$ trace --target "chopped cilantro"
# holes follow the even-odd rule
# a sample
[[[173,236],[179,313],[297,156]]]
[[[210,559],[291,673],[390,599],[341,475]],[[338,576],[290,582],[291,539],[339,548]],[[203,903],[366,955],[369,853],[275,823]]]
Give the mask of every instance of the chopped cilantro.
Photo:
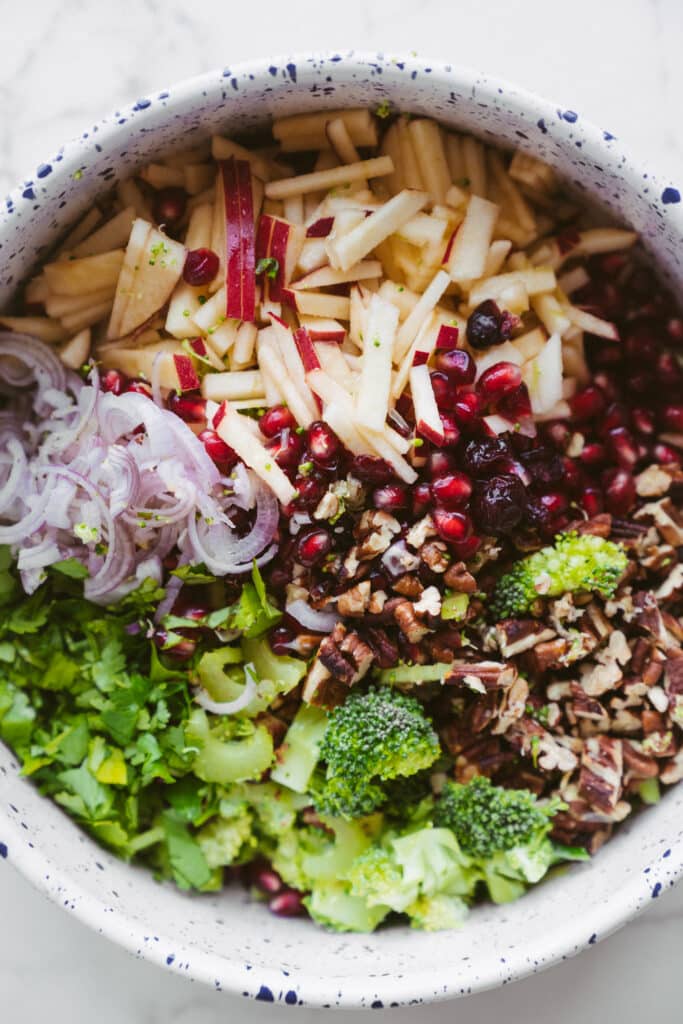
[[[263,275],[274,281],[279,271],[279,261],[273,257],[265,257],[258,260],[255,270],[256,276]]]

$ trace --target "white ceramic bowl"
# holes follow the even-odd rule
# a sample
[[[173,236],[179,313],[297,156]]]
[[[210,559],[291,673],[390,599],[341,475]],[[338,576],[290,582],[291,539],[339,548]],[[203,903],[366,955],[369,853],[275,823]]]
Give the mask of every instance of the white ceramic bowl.
[[[461,932],[426,934],[395,927],[371,936],[326,934],[304,920],[278,919],[237,890],[214,896],[189,897],[155,882],[146,871],[126,866],[99,847],[19,775],[13,754],[0,744],[0,855],[70,913],[135,954],[219,989],[262,1000],[295,1005],[381,1007],[445,999],[511,981],[585,949],[629,919],[683,874],[683,786],[668,793],[660,804],[633,818],[589,865],[576,865],[511,906],[477,908]],[[346,106],[374,106],[387,98],[395,108],[431,116],[492,141],[528,149],[555,166],[576,189],[601,201],[616,217],[636,227],[661,269],[680,290],[683,280],[683,217],[678,190],[632,162],[611,134],[585,124],[582,117],[504,84],[453,66],[353,52],[257,61],[208,74],[155,94],[110,117],[67,145],[9,197],[0,212],[0,304],[6,302],[36,261],[96,195],[162,150],[190,143],[213,130],[228,132],[254,126],[277,114]]]

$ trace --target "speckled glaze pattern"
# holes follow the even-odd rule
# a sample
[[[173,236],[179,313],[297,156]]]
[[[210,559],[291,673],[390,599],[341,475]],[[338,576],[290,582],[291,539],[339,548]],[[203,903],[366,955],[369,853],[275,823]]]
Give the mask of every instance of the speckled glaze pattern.
[[[47,895],[102,935],[178,974],[245,997],[296,1006],[383,1008],[451,998],[507,983],[583,951],[628,920],[683,874],[683,786],[668,792],[660,804],[633,818],[591,864],[574,866],[508,907],[478,907],[460,932],[426,934],[395,927],[371,936],[326,934],[305,921],[275,918],[240,891],[193,898],[156,883],[148,873],[121,863],[99,847],[21,777],[12,753],[0,744],[0,859],[16,867]],[[580,113],[562,109],[503,83],[460,67],[384,55],[342,52],[281,58],[228,67],[151,95],[108,117],[48,159],[0,204],[0,305],[7,303],[33,266],[80,213],[119,176],[125,176],[163,150],[186,147],[207,133],[242,131],[277,115],[344,106],[376,105],[387,99],[393,108],[428,115],[492,141],[529,150],[553,165],[576,190],[601,202],[615,218],[635,226],[663,274],[680,293],[683,282],[683,209],[677,184],[659,180],[625,154],[618,139],[587,124]]]

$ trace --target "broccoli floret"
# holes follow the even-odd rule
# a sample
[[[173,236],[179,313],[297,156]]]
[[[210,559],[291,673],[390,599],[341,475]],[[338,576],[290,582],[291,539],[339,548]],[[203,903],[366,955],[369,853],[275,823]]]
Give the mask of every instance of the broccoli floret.
[[[550,820],[560,807],[557,801],[541,806],[530,791],[508,789],[494,786],[486,776],[476,776],[466,784],[447,782],[436,805],[434,819],[437,826],[452,829],[463,852],[475,858],[488,858],[499,852],[527,844],[539,831],[544,837],[551,828]]]
[[[387,906],[370,906],[362,899],[351,894],[346,883],[330,881],[319,885],[304,899],[304,903],[311,917],[317,924],[337,932],[350,932],[371,933],[390,912]]]
[[[440,754],[439,740],[420,703],[415,699],[388,688],[377,688],[364,694],[352,693],[344,703],[330,714],[328,727],[320,746],[320,758],[326,765],[325,780],[315,796],[316,807],[322,813],[349,818],[366,816],[381,806],[385,799],[384,782],[400,777],[412,775],[431,766]]]
[[[228,818],[218,817],[197,832],[196,838],[208,865],[212,869],[231,865],[239,861],[247,860],[255,848],[255,842],[252,838],[253,817],[245,807],[243,813]]]
[[[555,543],[517,562],[497,583],[490,605],[492,614],[498,619],[525,614],[539,597],[559,597],[567,593],[594,592],[605,598],[612,596],[627,566],[627,556],[622,546],[598,536],[570,533],[557,536]]]
[[[468,907],[464,900],[459,897],[441,894],[434,896],[422,896],[406,908],[406,913],[410,919],[411,927],[426,931],[433,931],[452,930],[461,927],[468,913]]]

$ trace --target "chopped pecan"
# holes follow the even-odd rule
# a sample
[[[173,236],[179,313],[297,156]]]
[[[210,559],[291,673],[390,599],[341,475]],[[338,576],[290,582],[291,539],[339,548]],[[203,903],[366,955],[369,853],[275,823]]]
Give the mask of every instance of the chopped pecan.
[[[677,651],[670,651],[664,664],[665,686],[667,693],[672,696],[683,695],[683,652]]]
[[[413,604],[415,613],[419,615],[427,615],[432,617],[436,617],[440,615],[442,603],[441,593],[436,586],[429,586],[423,590],[418,601]]]
[[[339,596],[337,603],[337,608],[340,615],[347,617],[360,617],[364,615],[369,605],[371,592],[371,585],[370,581],[363,581]]]
[[[579,520],[571,524],[568,529],[573,530],[580,534],[588,534],[608,539],[612,531],[612,516],[608,513],[602,513],[588,519],[583,520]]]
[[[376,662],[379,668],[386,669],[394,667],[399,662],[399,654],[398,647],[390,640],[385,631],[379,628],[371,627],[367,632],[367,640],[374,653]]]
[[[383,590],[379,590],[372,592],[367,609],[368,613],[374,615],[380,614],[384,608],[387,598],[387,593]]]
[[[588,695],[582,686],[575,682],[571,683],[572,700],[571,705],[571,712],[575,717],[592,721],[601,726],[609,726],[609,717],[606,710],[598,700]]]
[[[683,518],[680,512],[668,496],[659,501],[646,504],[634,514],[637,519],[646,519],[651,517],[660,535],[670,544],[677,548],[683,545]]]
[[[583,750],[578,784],[580,795],[594,808],[606,815],[611,815],[616,809],[622,790],[623,760],[623,748],[621,740],[601,735],[587,738]]]
[[[313,518],[317,520],[328,520],[334,518],[340,510],[340,500],[338,496],[332,489],[328,489],[320,500],[313,513]]]
[[[429,627],[420,621],[413,605],[411,601],[406,600],[401,602],[394,608],[393,615],[395,620],[400,629],[410,643],[418,643],[430,632]]]
[[[587,696],[598,697],[612,689],[622,680],[623,674],[615,657],[603,664],[597,662],[582,667],[581,674],[581,685]]]
[[[634,608],[633,619],[634,624],[651,636],[657,645],[664,648],[671,646],[671,639],[664,624],[663,617],[653,593],[649,591],[642,591],[633,595],[633,604]]]
[[[539,643],[528,652],[526,659],[531,671],[541,674],[554,669],[562,669],[572,662],[584,657],[590,650],[594,642],[590,634],[576,633],[571,637],[560,637]]]
[[[624,740],[622,744],[624,765],[629,779],[643,779],[655,777],[659,774],[659,765],[655,758],[646,754],[642,750],[642,745],[638,740]]]
[[[445,573],[444,579],[445,585],[455,592],[471,594],[477,591],[477,584],[474,576],[468,571],[464,562],[459,562],[450,566]]]
[[[420,549],[428,538],[436,536],[437,532],[431,515],[427,515],[413,525],[406,535],[407,544],[416,550]]]
[[[462,684],[467,677],[478,679],[486,690],[504,689],[512,685],[518,676],[515,665],[491,661],[470,662],[464,661],[453,661],[449,667],[449,671],[444,680],[445,683],[453,685]]]
[[[392,541],[393,536],[399,533],[401,528],[399,523],[395,518],[385,511],[376,509],[369,509],[362,513],[361,518],[354,531],[357,542],[357,556],[360,561],[370,560],[386,551]]]
[[[316,657],[309,671],[303,690],[303,698],[306,702],[327,706],[333,706],[343,700],[346,690],[360,680],[368,671],[373,660],[373,650],[354,632],[348,632],[342,623],[337,623],[331,634],[322,640]]]
[[[657,600],[664,601],[674,596],[679,596],[680,592],[683,588],[683,563],[677,563],[674,568],[660,585],[655,592],[655,597]]]
[[[446,545],[443,541],[435,540],[424,542],[418,553],[421,560],[432,572],[439,574],[445,573],[451,563],[451,559]]]
[[[425,588],[418,577],[412,574],[406,574],[398,579],[395,583],[392,584],[392,589],[403,596],[412,599],[419,598]]]
[[[683,640],[683,625],[678,617],[663,608],[662,613],[662,619],[664,626],[672,639],[673,637],[678,644],[671,642],[671,648],[680,645]]]
[[[524,715],[529,695],[529,687],[527,681],[522,677],[518,677],[508,689],[504,690],[500,706],[498,710],[498,718],[492,730],[493,735],[505,733],[509,726]]]
[[[670,785],[679,782],[683,779],[683,749],[677,752],[674,757],[665,764],[661,772],[660,778],[663,783]]]
[[[561,772],[573,771],[578,764],[577,755],[567,746],[569,738],[553,736],[534,720],[525,716],[512,724],[504,735],[512,747],[524,756],[529,757],[541,768],[547,771],[557,770]]]
[[[657,731],[649,732],[642,742],[642,748],[644,752],[658,758],[668,758],[674,756],[676,752],[676,745],[674,741],[672,730],[665,731],[667,732]]]
[[[510,658],[534,647],[540,643],[552,640],[556,635],[554,631],[535,619],[510,619],[500,621],[496,627],[496,635],[498,646],[504,658]]]
[[[636,492],[640,497],[653,498],[661,497],[669,491],[672,481],[672,475],[659,464],[652,464],[640,473],[635,479],[636,487]]]

